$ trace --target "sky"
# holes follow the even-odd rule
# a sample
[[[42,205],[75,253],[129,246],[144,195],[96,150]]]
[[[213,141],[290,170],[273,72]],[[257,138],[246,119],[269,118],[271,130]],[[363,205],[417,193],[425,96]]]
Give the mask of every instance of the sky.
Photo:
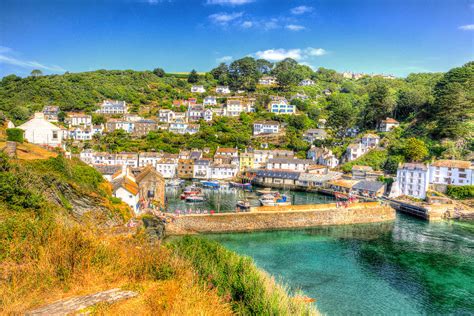
[[[90,71],[100,69],[120,69],[151,70],[160,66],[168,72],[208,71],[222,62],[228,63],[246,56],[267,59],[274,62],[289,56],[314,68],[323,67],[343,71],[393,74],[401,77],[413,72],[432,72],[445,71],[474,59],[474,0],[231,0],[0,0],[0,77],[10,74],[28,76],[32,69],[41,69],[45,74]]]

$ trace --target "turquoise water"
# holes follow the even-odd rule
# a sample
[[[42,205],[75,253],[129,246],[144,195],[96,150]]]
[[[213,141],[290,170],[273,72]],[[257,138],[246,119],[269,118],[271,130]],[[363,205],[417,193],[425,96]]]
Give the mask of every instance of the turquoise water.
[[[453,223],[429,223],[399,214],[396,221],[392,223],[315,228],[302,230],[206,235],[206,237],[217,241],[240,254],[251,256],[259,266],[294,289],[301,289],[309,296],[316,299],[316,305],[319,311],[327,315],[474,315],[474,225]]]
[[[246,192],[240,189],[234,188],[222,188],[217,190],[213,189],[204,189],[203,192],[206,197],[206,201],[202,203],[187,203],[179,197],[182,192],[183,188],[166,188],[167,207],[168,211],[173,213],[177,210],[206,210],[208,211],[213,210],[217,212],[230,212],[235,210],[237,201],[244,199],[248,199],[252,206],[260,206],[256,192]],[[310,193],[291,191],[287,191],[279,190],[279,191],[288,195],[293,204],[297,205],[302,204],[313,204],[330,203],[334,201],[334,198],[316,193]]]

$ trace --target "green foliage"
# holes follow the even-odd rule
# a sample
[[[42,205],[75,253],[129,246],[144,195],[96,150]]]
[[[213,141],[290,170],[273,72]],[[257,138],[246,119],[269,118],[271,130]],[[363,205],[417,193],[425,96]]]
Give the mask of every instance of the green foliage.
[[[388,154],[386,150],[373,149],[367,153],[353,161],[347,163],[342,166],[342,170],[349,173],[354,165],[364,165],[372,167],[375,170],[382,170],[386,161],[388,157]]]
[[[24,139],[24,132],[22,129],[16,128],[10,128],[6,129],[7,136],[7,140],[10,141],[18,142],[19,143],[23,143]]]
[[[425,143],[421,140],[414,138],[409,138],[406,142],[404,148],[404,155],[407,160],[413,162],[417,162],[421,161],[428,156],[428,149]]]
[[[199,80],[199,76],[195,69],[193,69],[189,74],[187,79],[188,83],[197,83]]]
[[[456,186],[452,185],[448,185],[447,192],[447,194],[451,197],[455,199],[470,199],[474,198],[474,185]]]
[[[153,71],[153,72],[156,76],[161,78],[165,76],[165,71],[161,68],[155,68]]]
[[[224,63],[220,63],[219,66],[211,70],[210,73],[213,77],[215,79],[216,79],[219,84],[224,85],[228,85],[229,83],[229,70],[228,66]]]
[[[230,85],[233,90],[237,90],[242,89],[250,91],[254,91],[260,75],[255,59],[251,57],[245,57],[235,61],[230,64],[229,69]]]
[[[172,247],[179,255],[189,260],[198,272],[202,283],[212,288],[216,288],[220,296],[228,298],[235,313],[239,315],[307,315],[312,313],[311,307],[303,302],[298,303],[290,299],[284,289],[269,281],[256,267],[250,258],[240,256],[226,249],[218,243],[201,238],[187,236],[173,241]]]
[[[42,71],[38,69],[33,69],[35,70],[32,70],[30,74],[32,75],[30,76],[36,77],[41,76],[43,75]]]

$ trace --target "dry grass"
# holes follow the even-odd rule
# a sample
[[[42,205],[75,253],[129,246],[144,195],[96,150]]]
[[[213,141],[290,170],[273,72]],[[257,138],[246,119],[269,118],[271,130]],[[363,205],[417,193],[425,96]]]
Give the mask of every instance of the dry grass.
[[[174,256],[165,248],[159,245],[151,246],[141,237],[112,237],[85,230],[79,227],[66,228],[56,227],[44,242],[42,246],[36,247],[34,243],[21,242],[15,239],[11,244],[10,257],[0,262],[0,313],[15,314],[65,298],[92,293],[117,287],[125,288],[139,291],[140,295],[136,298],[112,305],[98,306],[96,312],[100,314],[154,314],[173,315],[199,314],[206,315],[220,314],[225,315],[230,314],[230,307],[220,300],[216,292],[204,289],[197,281],[193,269],[182,260]],[[20,258],[14,254],[24,254]]]
[[[17,144],[17,158],[21,160],[28,160],[55,158],[58,154],[54,152],[42,147],[33,144],[27,143]],[[5,146],[7,142],[0,142],[0,152]]]

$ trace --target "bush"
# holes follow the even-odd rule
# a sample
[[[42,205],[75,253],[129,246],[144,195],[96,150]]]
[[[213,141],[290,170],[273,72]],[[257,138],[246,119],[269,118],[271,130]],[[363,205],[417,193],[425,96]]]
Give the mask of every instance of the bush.
[[[19,143],[23,143],[24,139],[24,132],[22,129],[16,128],[10,128],[6,129],[7,136],[7,140],[10,141],[14,141]]]
[[[474,198],[474,185],[459,186],[449,185],[448,184],[447,193],[450,197],[451,197],[455,199],[465,199]]]

